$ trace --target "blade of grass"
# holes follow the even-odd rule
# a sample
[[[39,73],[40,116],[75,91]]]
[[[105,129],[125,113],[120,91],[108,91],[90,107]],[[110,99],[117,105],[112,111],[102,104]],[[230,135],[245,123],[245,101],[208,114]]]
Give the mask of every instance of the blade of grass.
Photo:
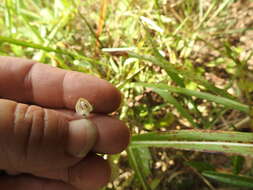
[[[213,21],[211,20],[213,19],[219,15],[220,13],[225,7],[229,5],[229,3],[231,3],[235,0],[225,0],[214,13],[208,20],[207,22]]]
[[[208,171],[214,171],[215,167],[209,163],[208,162],[200,161],[186,161],[185,164],[195,169],[199,172]]]
[[[245,158],[241,156],[235,156],[230,159],[232,159],[233,167],[233,174],[238,175],[243,168],[244,162],[245,162]]]
[[[18,16],[20,13],[20,6],[21,8],[20,0],[13,0],[15,1],[14,5],[15,3],[15,12]]]
[[[169,95],[169,97],[166,97],[166,94],[165,94],[160,91],[159,95],[160,94],[165,100],[167,98],[166,102],[167,101],[168,101],[175,106],[181,115],[187,119],[194,127],[198,127],[196,123],[194,122],[192,117],[191,116],[188,112],[189,111],[184,109],[184,108],[173,96]],[[147,27],[144,26],[146,31],[147,38],[150,43],[152,46],[152,50],[154,54],[156,59],[163,64],[163,68],[167,66],[164,66],[170,64],[163,61],[165,60],[163,56],[162,56],[157,48],[157,45],[156,45],[150,32]],[[173,71],[170,70],[172,69],[168,69],[166,70],[171,79],[179,86],[181,87],[185,87],[184,80],[184,79],[180,74]],[[187,96],[189,97],[185,97],[186,101],[189,101],[193,106],[197,114],[199,111],[197,107],[191,97]],[[198,114],[198,115],[202,122],[204,121],[202,118],[201,114]]]
[[[92,27],[88,21],[85,17],[85,15],[84,17],[80,11],[78,11],[79,16],[80,16],[87,26],[92,35],[96,40],[97,42],[100,46],[100,48],[103,48],[104,47],[103,44],[98,37],[95,32],[92,28]]]
[[[157,46],[154,41],[152,36],[148,28],[144,26],[146,33],[147,38],[149,42],[152,46],[152,50],[155,56],[154,58],[158,60],[158,62],[162,63],[163,62],[163,58],[159,52],[157,48]],[[170,69],[169,69],[167,70],[166,70],[171,79],[178,85],[181,87],[185,87],[184,83],[184,79],[183,78],[179,76],[179,74],[175,72]],[[158,66],[164,67],[164,65],[160,65]]]
[[[9,30],[9,34],[11,35],[13,30],[13,25],[11,11],[11,4],[12,4],[10,0],[5,0],[5,12],[4,10],[5,16],[5,22]]]
[[[192,126],[197,127],[199,126],[194,122],[194,121],[193,117],[189,114],[189,111],[184,108],[172,95],[171,97],[171,94],[167,92],[156,89],[153,90],[165,99],[164,100],[175,106],[179,113],[189,121],[192,125]]]
[[[57,23],[53,25],[52,29],[51,30],[47,36],[46,41],[44,45],[47,46],[51,44],[53,39],[54,39],[58,32],[64,28],[69,21],[71,12],[69,9],[69,12],[64,14],[62,17],[60,17]]]
[[[229,109],[215,109],[211,112],[214,114],[211,114],[215,116],[213,118],[209,123],[209,127],[207,128],[210,128],[216,124],[219,120],[228,110]]]
[[[21,14],[26,16],[27,18],[32,19],[40,19],[40,16],[35,13],[25,9],[21,8],[20,11]]]
[[[139,147],[163,147],[176,149],[181,150],[185,150],[196,151],[212,153],[226,153],[238,155],[252,156],[253,154],[253,144],[238,143],[220,142],[214,142],[204,141],[206,142],[192,141],[188,142],[184,141],[159,141],[161,140],[153,141],[147,140],[145,141],[133,141],[131,145],[132,148]]]
[[[137,59],[148,61],[154,63],[159,66],[165,69],[167,73],[168,72],[173,72],[177,74],[177,75],[181,75],[186,79],[191,80],[197,83],[202,85],[212,92],[213,92],[218,95],[219,95],[232,99],[234,99],[234,97],[229,94],[224,90],[216,87],[212,84],[207,81],[202,77],[199,77],[190,71],[186,71],[188,70],[185,68],[176,68],[176,67],[165,60],[157,59],[156,57],[144,55],[140,55],[136,53],[132,52],[128,52],[128,54],[130,57],[139,58]],[[184,70],[184,72],[181,71]]]
[[[193,141],[214,141],[235,142],[246,142],[253,143],[253,135],[252,133],[240,132],[222,131],[208,130],[197,130],[193,129],[195,130],[171,130],[170,132],[166,133],[149,133],[133,136],[132,139],[134,141],[139,141],[146,140],[148,139],[152,141],[157,140],[161,140],[163,141],[168,140],[172,140]]]
[[[173,33],[173,36],[177,35],[180,30],[182,29],[189,19],[189,17],[186,17],[182,22],[175,30]]]
[[[143,188],[143,190],[150,190],[150,188],[148,184],[147,185],[146,180],[144,174],[142,172],[139,164],[140,160],[138,160],[134,152],[134,149],[129,147],[127,150],[128,156],[129,161],[131,166],[134,170],[136,174],[136,175],[140,182]]]
[[[215,186],[214,188],[213,186],[204,176],[199,173],[202,171],[211,170],[211,172],[214,168],[207,162],[198,162],[192,161],[194,162],[189,161],[191,162],[186,163],[192,170],[207,186],[210,190],[216,190]]]
[[[204,171],[202,174],[207,177],[223,183],[225,183],[234,186],[253,188],[253,179],[252,177],[244,176],[233,175],[231,174],[220,173],[212,171]]]
[[[70,17],[71,11],[70,9],[67,13],[60,17],[57,23],[53,25],[53,26],[51,30],[43,42],[44,42],[43,45],[44,46],[48,47],[49,46],[53,43],[53,41],[55,38],[58,32],[67,24]],[[43,62],[45,58],[46,54],[46,52],[43,52],[37,59]]]
[[[136,70],[136,72],[129,76],[123,81],[122,81],[115,86],[119,89],[123,88],[131,79],[132,79],[142,71],[146,68],[144,67],[139,68],[141,69]]]
[[[211,12],[214,8],[216,4],[216,1],[213,1],[211,5],[210,5],[208,9],[204,15],[201,19],[199,23],[196,27],[196,31],[197,30],[201,27],[203,26],[201,25],[203,25],[210,14]]]
[[[139,86],[141,86],[151,88],[155,90],[161,90],[165,92],[173,92],[183,94],[190,96],[194,96],[202,99],[206,99],[206,100],[220,104],[228,108],[234,109],[247,113],[249,113],[249,106],[246,105],[236,101],[226,98],[210,94],[210,93],[201,92],[187,89],[185,88],[181,88],[169,86],[165,84],[156,84],[138,83],[134,83],[134,85]]]
[[[203,3],[204,5],[204,0],[199,0],[199,21],[200,23],[203,16],[204,8]]]
[[[71,0],[71,1],[75,7],[78,11],[77,14],[78,12],[78,14],[87,26],[91,34],[94,38],[95,40],[96,38],[96,42],[99,44],[100,48],[103,48],[104,46],[103,44],[98,37],[96,33],[93,29],[91,25],[88,21],[84,15],[83,17],[83,15],[80,11],[79,6],[78,6],[80,2],[78,3],[75,2],[75,0]]]
[[[34,35],[37,39],[37,41],[41,43],[45,41],[44,40],[41,36],[39,32],[35,27],[31,25],[29,18],[25,15],[24,14],[20,14],[22,19],[24,23],[27,27]]]
[[[105,21],[105,19],[107,11],[108,3],[109,3],[108,0],[101,0],[100,2],[101,6],[100,4],[100,9],[99,20],[97,26],[97,30],[96,35],[99,40],[99,38],[100,34],[102,33]],[[100,44],[98,40],[97,42],[97,46],[98,44],[101,48],[101,41]]]
[[[102,64],[102,63],[95,60],[76,53],[61,49],[57,49],[49,47],[34,43],[25,41],[12,38],[3,36],[0,36],[0,43],[8,43],[20,46],[32,48],[42,50],[48,52],[52,52],[64,55],[67,55],[75,59],[81,59],[87,61],[89,63],[93,63],[102,65],[106,66],[106,64]]]
[[[228,153],[238,155],[244,155],[253,156],[253,134],[248,133],[234,132],[229,132],[219,131],[219,132],[207,130],[201,130],[203,131],[195,130],[182,130],[178,131],[173,131],[166,133],[150,133],[138,135],[133,136],[130,146],[132,148],[139,147],[164,147],[176,149],[196,151],[207,152],[217,152]]]
[[[149,178],[151,174],[150,166],[152,165],[152,158],[149,148],[136,148],[134,149],[133,150],[133,151],[138,161],[139,167],[140,168],[142,173],[147,180],[148,176]]]

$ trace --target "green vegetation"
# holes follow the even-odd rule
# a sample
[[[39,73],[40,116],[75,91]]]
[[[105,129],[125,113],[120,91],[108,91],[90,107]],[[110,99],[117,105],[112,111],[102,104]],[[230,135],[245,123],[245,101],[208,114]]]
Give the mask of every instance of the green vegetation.
[[[189,189],[214,189],[222,187],[229,189],[253,188],[253,137],[252,114],[253,92],[252,25],[252,1],[246,0],[119,0],[1,0],[0,5],[0,55],[24,57],[57,67],[92,74],[107,80],[114,84],[124,95],[124,101],[120,110],[113,114],[127,123],[133,135],[131,143],[128,150],[119,155],[115,155],[108,157],[112,162],[116,163],[115,167],[120,175],[104,189],[141,189],[145,190],[164,189],[180,190]]]

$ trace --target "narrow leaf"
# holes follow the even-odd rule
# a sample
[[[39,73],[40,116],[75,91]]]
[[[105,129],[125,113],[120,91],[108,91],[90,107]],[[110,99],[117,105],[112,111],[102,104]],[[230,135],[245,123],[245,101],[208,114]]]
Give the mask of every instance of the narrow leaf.
[[[243,167],[245,159],[243,158],[245,157],[239,156],[235,156],[231,159],[233,159],[233,174],[239,174]]]
[[[154,89],[154,91],[164,98],[164,100],[175,106],[179,113],[189,121],[192,125],[192,126],[197,127],[197,124],[195,123],[193,118],[188,112],[174,97],[170,95],[171,94],[164,91],[162,91],[158,89]]]
[[[210,170],[213,171],[214,169],[214,168],[211,164],[207,162],[193,161],[189,161],[185,163],[185,164],[190,166],[196,169],[200,172],[207,171],[207,170],[210,171]]]
[[[139,83],[135,83],[135,85],[140,86],[151,88],[155,90],[162,90],[165,92],[173,92],[182,94],[190,96],[194,96],[203,99],[205,99],[212,102],[223,105],[228,108],[237,110],[248,113],[249,111],[249,106],[246,105],[231,99],[222,97],[220,96],[213,95],[209,93],[191,90],[185,88],[181,88],[169,86],[165,84],[155,84]]]
[[[225,183],[234,186],[244,187],[253,188],[253,179],[252,177],[242,176],[234,175],[230,174],[220,173],[212,171],[204,171],[202,174],[207,177],[223,183]]]
[[[140,147],[164,147],[184,150],[199,151],[203,152],[220,153],[228,153],[238,155],[244,155],[253,156],[253,134],[249,133],[235,132],[219,132],[207,130],[183,130],[177,131],[171,131],[167,133],[150,133],[133,136],[130,146],[131,148]]]
[[[129,147],[127,150],[129,162],[131,166],[131,168],[133,168],[137,177],[141,184],[143,188],[143,190],[150,190],[150,188],[148,184],[146,183],[146,179],[144,174],[141,169],[141,167],[139,163],[140,163],[140,161],[136,155],[134,154],[136,154],[133,148]]]
[[[145,55],[140,55],[133,52],[128,52],[128,54],[130,57],[139,58],[137,59],[148,61],[153,63],[161,67],[172,77],[171,73],[174,73],[174,75],[183,76],[183,78],[174,78],[177,79],[179,81],[185,79],[191,80],[197,83],[202,85],[208,90],[218,95],[223,96],[230,99],[234,99],[234,97],[232,96],[224,90],[216,87],[212,84],[207,81],[204,77],[196,76],[195,74],[183,67],[178,68],[174,65],[168,62],[167,60],[163,59],[157,59],[156,57]],[[183,70],[184,72],[181,71]]]
[[[31,42],[25,41],[13,38],[2,36],[0,36],[0,43],[7,43],[19,46],[27,47],[42,50],[48,52],[52,52],[64,55],[67,55],[73,58],[78,59],[84,60],[90,63],[94,63],[102,65],[103,64],[99,62],[85,56],[78,54],[77,54],[74,52],[63,49],[61,49],[57,48],[57,49],[46,46],[40,45],[42,44],[38,44]]]

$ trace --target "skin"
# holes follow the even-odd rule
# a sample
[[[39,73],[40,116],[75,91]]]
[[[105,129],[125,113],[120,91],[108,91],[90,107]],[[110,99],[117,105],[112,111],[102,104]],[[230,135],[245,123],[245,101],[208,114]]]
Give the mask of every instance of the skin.
[[[0,149],[1,153],[0,160],[0,169],[5,170],[8,174],[0,176],[0,189],[25,190],[35,189],[42,190],[96,190],[108,183],[111,175],[111,171],[109,163],[95,153],[115,154],[120,152],[126,148],[129,142],[129,130],[123,122],[107,115],[115,110],[119,107],[121,100],[121,96],[117,89],[107,82],[90,75],[86,75],[82,73],[63,70],[29,60],[9,57],[0,57]],[[94,144],[93,142],[88,155],[81,157],[77,157],[68,153],[69,147],[69,123],[83,118],[75,113],[75,103],[81,96],[90,102],[94,109],[93,113],[88,118],[96,130],[93,136]],[[76,147],[70,147],[79,150],[78,144],[89,143],[86,136],[81,133],[76,133],[73,142]]]

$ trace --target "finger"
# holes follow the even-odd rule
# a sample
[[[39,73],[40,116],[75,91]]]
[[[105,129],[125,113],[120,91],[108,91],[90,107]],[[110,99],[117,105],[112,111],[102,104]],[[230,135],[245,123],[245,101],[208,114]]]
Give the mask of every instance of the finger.
[[[96,155],[92,154],[90,154],[77,164],[73,166],[68,168],[45,172],[35,173],[35,175],[46,177],[52,179],[60,180],[64,181],[64,182],[72,185],[76,188],[82,190],[95,190],[99,189],[104,186],[110,181],[111,175],[111,171],[109,163],[102,158]]]
[[[40,190],[44,189],[49,190],[77,190],[77,189],[70,185],[60,181],[53,180],[40,178],[29,175],[21,175],[19,176],[1,176],[0,179],[0,189],[5,190],[36,190],[34,189]]]
[[[48,65],[37,63],[23,59],[20,59],[8,57],[0,57],[0,97],[11,99],[24,103],[33,103],[44,107],[55,108],[63,108],[74,109],[76,101],[81,97],[87,99],[93,106],[95,112],[109,113],[117,109],[121,101],[120,93],[109,83],[96,77],[73,71],[67,71],[57,68],[51,67]]]
[[[118,153],[122,151],[126,148],[129,143],[130,139],[130,132],[127,126],[121,121],[115,118],[101,115],[94,115],[88,118],[97,126],[98,134],[96,143],[93,149],[94,151],[99,153],[114,154]]]
[[[118,153],[122,151],[126,148],[129,143],[130,139],[130,132],[128,128],[125,123],[113,117],[111,117],[99,114],[92,114],[88,119],[93,123],[96,125],[98,133],[96,143],[94,147],[93,146],[93,151],[98,153],[113,154]],[[80,118],[80,116],[76,114],[72,111],[66,110],[60,110],[60,112],[76,119]]]
[[[97,135],[97,131],[95,126],[92,122],[83,119],[79,120],[72,120],[62,113],[48,109],[43,109],[37,106],[28,106],[24,104],[18,104],[12,101],[0,99],[0,149],[1,153],[0,160],[0,169],[21,172],[30,172],[64,167],[73,165],[81,160],[91,149],[94,145]]]
[[[9,175],[15,176],[16,175],[20,175],[21,173],[17,171],[9,170],[4,171]]]

